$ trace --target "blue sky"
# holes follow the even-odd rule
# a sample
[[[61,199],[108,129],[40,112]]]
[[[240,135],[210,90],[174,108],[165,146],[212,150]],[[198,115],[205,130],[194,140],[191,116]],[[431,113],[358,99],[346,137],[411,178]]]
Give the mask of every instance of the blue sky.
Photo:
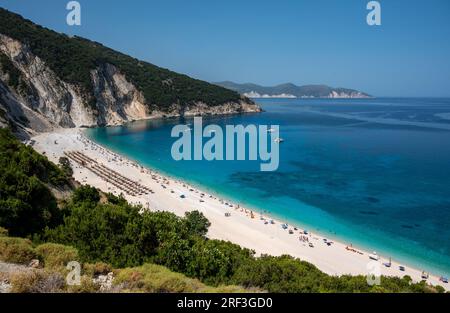
[[[238,82],[252,82],[264,85],[272,85],[287,82],[299,84],[327,84],[333,86],[359,89],[378,96],[450,96],[450,0],[381,0],[382,14],[382,25],[369,27],[366,22],[368,0],[274,0],[270,1],[256,0],[144,0],[117,1],[95,0],[79,0],[82,7],[82,27],[69,27],[66,23],[66,0],[0,0],[0,6],[20,14],[37,23],[58,31],[81,36],[100,42],[117,50],[166,68],[208,81],[232,80]]]

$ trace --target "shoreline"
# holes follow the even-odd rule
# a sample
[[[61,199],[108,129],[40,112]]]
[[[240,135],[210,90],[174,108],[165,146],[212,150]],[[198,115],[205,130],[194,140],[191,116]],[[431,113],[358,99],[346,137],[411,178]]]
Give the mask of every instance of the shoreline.
[[[247,200],[241,199],[203,183],[201,180],[189,179],[181,176],[177,176],[144,161],[128,156],[119,150],[107,147],[107,143],[98,142],[93,139],[83,130],[83,136],[94,143],[114,153],[139,165],[152,170],[160,175],[176,181],[182,181],[187,185],[192,186],[193,188],[215,196],[224,200],[229,203],[238,204],[254,212],[258,216],[262,214],[268,218],[276,220],[279,225],[285,223],[292,227],[296,227],[300,229],[308,230],[322,238],[326,238],[330,241],[337,242],[350,246],[359,251],[365,251],[367,255],[374,251],[377,251],[377,255],[384,260],[395,259],[397,263],[409,268],[413,268],[422,270],[437,277],[443,276],[448,277],[449,271],[419,258],[414,258],[402,251],[395,251],[395,249],[389,249],[381,245],[375,244],[364,239],[357,238],[357,234],[354,236],[342,235],[329,227],[318,227],[316,224],[302,221],[295,218],[285,216],[278,212],[275,212],[271,209]],[[397,241],[391,237],[388,240]]]
[[[276,256],[287,254],[313,264],[322,271],[330,275],[366,275],[370,252],[355,246],[348,246],[340,241],[328,240],[332,244],[328,244],[323,240],[330,237],[316,232],[305,234],[301,233],[303,229],[290,224],[286,230],[280,226],[284,223],[280,217],[270,216],[265,212],[261,215],[260,210],[245,208],[224,199],[212,191],[203,191],[191,182],[187,182],[153,169],[144,167],[124,156],[110,150],[91,140],[84,135],[80,129],[58,129],[51,133],[43,133],[33,137],[35,149],[57,164],[59,158],[69,151],[78,151],[92,158],[127,177],[153,190],[153,194],[138,196],[124,195],[131,204],[139,204],[153,211],[168,211],[180,216],[189,211],[197,210],[203,213],[212,224],[207,236],[213,239],[226,240],[255,251],[256,255],[267,254]],[[70,160],[74,171],[74,177],[79,183],[91,185],[105,192],[111,192],[117,195],[121,193],[119,189],[109,184],[88,169]],[[400,263],[392,259],[392,267],[387,267],[382,264],[390,261],[382,254],[378,254],[381,274],[387,276],[394,276],[401,277],[408,274],[415,281],[421,281],[422,271],[408,266],[404,272],[399,270]],[[443,286],[449,292],[450,286],[439,281],[439,277],[430,274],[427,283]],[[274,224],[270,224],[270,220],[274,220]],[[226,217],[226,212],[231,215]],[[291,235],[288,230],[293,230]]]

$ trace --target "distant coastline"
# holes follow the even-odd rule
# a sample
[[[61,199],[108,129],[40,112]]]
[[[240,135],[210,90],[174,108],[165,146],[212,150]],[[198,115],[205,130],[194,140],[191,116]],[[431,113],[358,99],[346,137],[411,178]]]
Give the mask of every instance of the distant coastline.
[[[300,86],[290,83],[267,87],[251,83],[240,84],[228,81],[214,83],[217,85],[239,93],[245,97],[256,99],[267,98],[291,99],[300,98],[333,98],[342,99],[353,98],[357,99],[366,98],[374,98],[367,93],[358,90],[346,88],[336,88],[325,85],[308,85]]]

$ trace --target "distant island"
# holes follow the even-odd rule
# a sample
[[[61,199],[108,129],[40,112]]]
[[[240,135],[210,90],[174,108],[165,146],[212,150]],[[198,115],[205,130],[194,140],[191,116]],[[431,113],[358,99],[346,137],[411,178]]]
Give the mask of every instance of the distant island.
[[[324,85],[308,85],[300,86],[290,83],[282,84],[271,87],[266,87],[251,83],[240,84],[229,81],[215,83],[216,85],[235,91],[248,98],[372,98],[372,96],[364,92],[352,89],[344,88],[335,88]]]

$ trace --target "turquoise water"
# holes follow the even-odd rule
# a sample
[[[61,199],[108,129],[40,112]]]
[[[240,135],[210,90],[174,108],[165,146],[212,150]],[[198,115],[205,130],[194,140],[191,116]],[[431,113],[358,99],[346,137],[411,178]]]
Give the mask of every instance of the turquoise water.
[[[266,211],[281,219],[354,245],[373,250],[402,262],[441,275],[450,274],[450,115],[450,99],[394,99],[382,98],[362,100],[327,100],[273,99],[257,100],[264,109],[265,113],[203,119],[204,125],[217,124],[223,127],[228,124],[280,125],[281,136],[286,141],[280,145],[280,168],[274,172],[259,172],[260,161],[174,161],[171,157],[171,147],[176,138],[171,138],[170,133],[174,125],[193,121],[179,119],[136,122],[119,127],[90,129],[85,132],[91,139],[144,165],[155,168],[166,174],[186,180],[198,186],[247,206]]]

